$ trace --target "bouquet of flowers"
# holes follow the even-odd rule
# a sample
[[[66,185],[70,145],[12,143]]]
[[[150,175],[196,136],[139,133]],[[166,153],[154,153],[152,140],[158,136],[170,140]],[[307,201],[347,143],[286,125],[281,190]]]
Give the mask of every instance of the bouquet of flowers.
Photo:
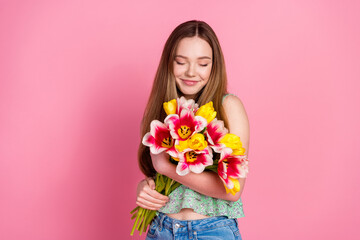
[[[226,192],[235,195],[240,189],[238,178],[246,178],[248,171],[248,160],[244,154],[245,152],[239,137],[228,132],[224,125],[223,121],[216,119],[216,112],[211,101],[200,107],[192,99],[188,100],[183,97],[169,101],[162,104],[167,115],[163,123],[157,120],[152,121],[150,127],[150,132],[146,133],[142,140],[143,145],[150,147],[150,151],[154,154],[158,154],[164,151],[170,155],[170,161],[177,164],[176,173],[181,176],[186,176],[189,172],[200,173],[206,169],[217,172],[219,177],[223,181]],[[130,235],[133,235],[136,228],[142,234],[156,214],[156,211],[136,207],[131,213],[135,222]],[[155,180],[156,190],[161,193],[167,196],[181,184],[163,175],[157,174]],[[218,153],[220,159],[213,159],[213,153]]]

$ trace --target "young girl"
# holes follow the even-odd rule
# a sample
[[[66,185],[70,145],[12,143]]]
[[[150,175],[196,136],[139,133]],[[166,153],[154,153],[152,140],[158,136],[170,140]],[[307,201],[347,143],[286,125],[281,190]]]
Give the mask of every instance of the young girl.
[[[240,197],[245,183],[245,179],[239,178],[241,190],[234,195],[226,192],[223,182],[215,172],[205,171],[199,174],[191,172],[184,176],[179,176],[176,172],[176,166],[169,161],[169,155],[165,152],[155,155],[150,153],[149,148],[141,144],[138,153],[140,170],[148,177],[138,184],[137,191],[137,205],[147,209],[158,210],[158,214],[152,222],[147,235],[147,239],[241,239],[236,218],[243,217],[242,204]],[[227,93],[227,79],[222,51],[216,35],[210,26],[204,22],[195,20],[180,24],[171,34],[165,44],[141,126],[141,136],[150,131],[150,122],[155,119],[163,121],[167,115],[162,108],[164,102],[183,96],[187,99],[194,99],[200,106],[212,100],[217,113],[217,119],[222,120],[230,132],[239,136],[247,155],[249,146],[249,122],[243,105],[238,97]],[[155,191],[155,184],[153,178],[157,172],[167,176],[182,184],[167,197]]]

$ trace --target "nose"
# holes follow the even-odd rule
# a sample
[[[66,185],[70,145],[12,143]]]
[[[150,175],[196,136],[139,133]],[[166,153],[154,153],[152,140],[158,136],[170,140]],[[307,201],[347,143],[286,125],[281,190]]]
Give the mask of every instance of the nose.
[[[195,65],[193,64],[189,64],[188,68],[186,72],[186,75],[190,77],[196,76],[195,75]]]

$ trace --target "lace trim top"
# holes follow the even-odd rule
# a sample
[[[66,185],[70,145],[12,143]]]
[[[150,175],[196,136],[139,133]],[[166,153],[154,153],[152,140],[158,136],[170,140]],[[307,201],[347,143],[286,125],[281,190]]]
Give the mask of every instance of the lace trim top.
[[[169,196],[170,200],[166,205],[159,209],[159,212],[171,214],[180,212],[181,209],[185,208],[189,208],[193,209],[197,213],[211,217],[218,216],[226,216],[229,218],[240,218],[245,216],[243,210],[243,204],[241,198],[235,202],[225,200],[211,197],[201,194],[183,185],[181,185],[173,191]],[[222,101],[229,95],[234,95],[232,94],[225,94]]]
[[[241,198],[235,202],[215,198],[204,195],[197,192],[183,185],[181,185],[173,191],[169,196],[170,201],[158,211],[161,212],[171,214],[180,212],[181,209],[186,208],[191,208],[197,213],[208,216],[212,217],[217,216],[226,216],[229,218],[239,218],[244,217],[243,204]]]

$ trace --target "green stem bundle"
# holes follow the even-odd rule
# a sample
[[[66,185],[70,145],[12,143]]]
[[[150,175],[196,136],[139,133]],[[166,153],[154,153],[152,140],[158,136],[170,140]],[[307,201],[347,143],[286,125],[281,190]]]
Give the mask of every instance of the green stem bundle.
[[[141,207],[137,206],[129,213],[133,215],[132,216],[131,219],[135,219],[135,222],[130,234],[132,237],[136,229],[139,231],[139,235],[146,231],[148,226],[156,215],[156,211],[154,210],[145,209]],[[181,184],[163,175],[157,173],[156,175],[155,182],[155,190],[164,195],[167,196],[179,186]]]

